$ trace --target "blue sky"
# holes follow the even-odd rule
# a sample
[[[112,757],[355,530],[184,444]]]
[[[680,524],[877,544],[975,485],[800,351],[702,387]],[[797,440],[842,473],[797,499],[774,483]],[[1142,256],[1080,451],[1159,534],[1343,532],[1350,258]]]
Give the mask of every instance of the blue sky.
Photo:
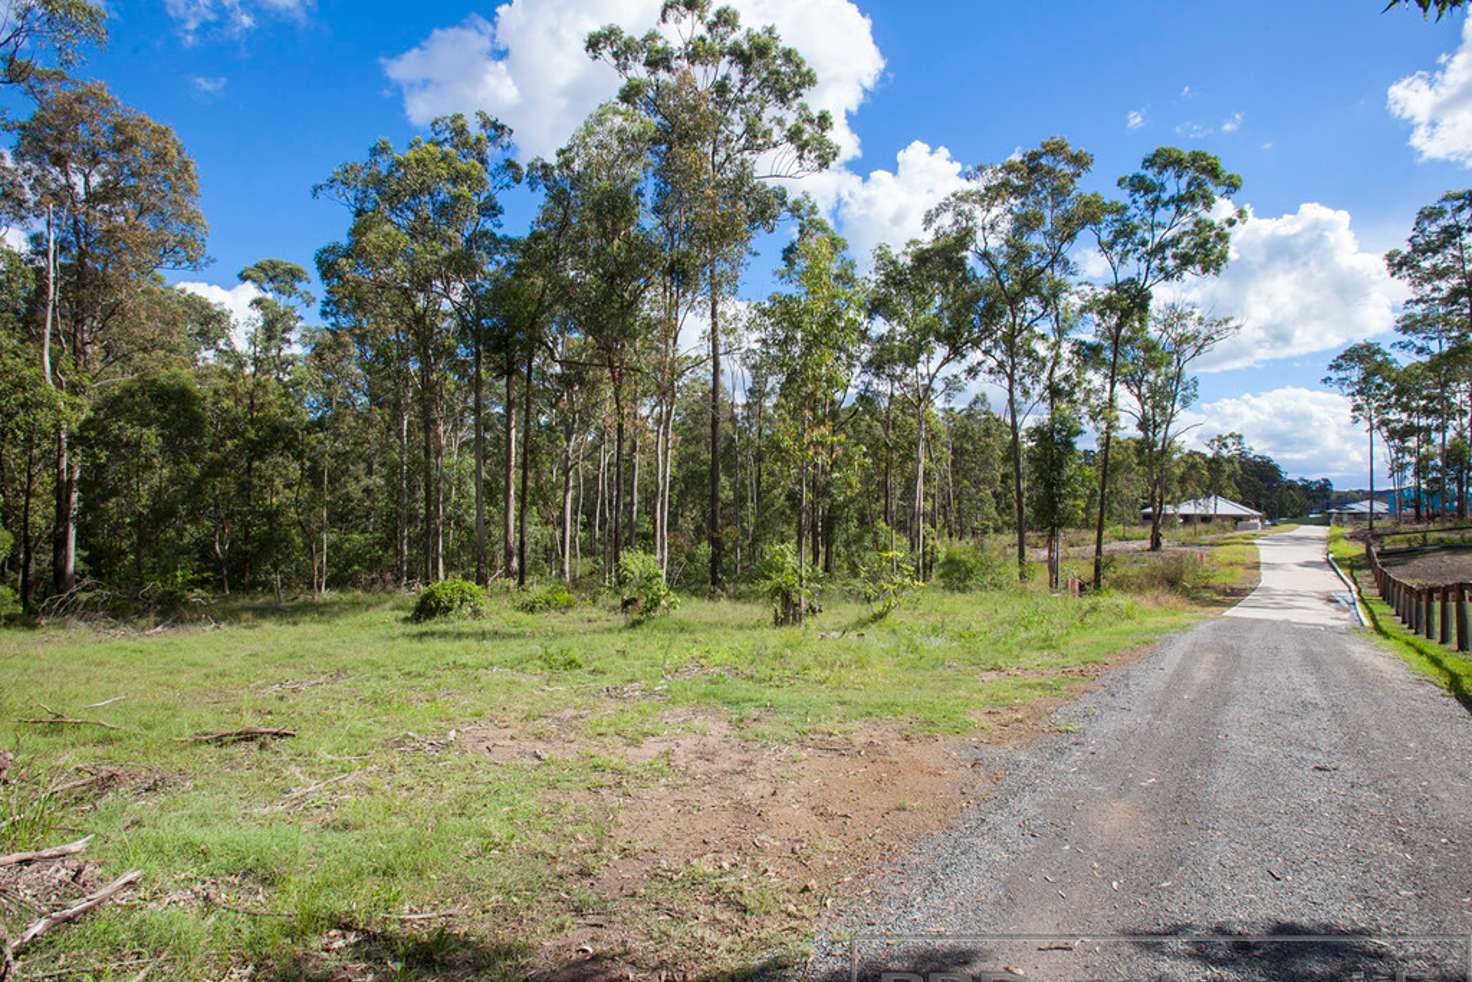
[[[859,248],[915,234],[922,211],[958,182],[960,166],[994,161],[1056,133],[1096,154],[1095,186],[1104,191],[1155,145],[1212,149],[1245,180],[1237,202],[1254,215],[1239,240],[1239,255],[1223,281],[1185,288],[1205,308],[1244,320],[1243,336],[1201,377],[1201,435],[1236,428],[1295,473],[1363,485],[1365,449],[1335,398],[1318,391],[1324,364],[1344,343],[1388,329],[1400,292],[1384,275],[1378,255],[1403,240],[1417,207],[1468,183],[1472,152],[1472,43],[1462,59],[1464,18],[1429,23],[1409,12],[1380,13],[1381,0],[1246,2],[1231,5],[1073,2],[1026,3],[881,0],[737,0],[747,22],[772,20],[820,72],[818,100],[842,118],[844,155],[837,173],[807,182]],[[438,111],[484,108],[515,126],[529,152],[549,152],[611,85],[576,43],[590,25],[612,20],[638,30],[650,25],[659,0],[520,0],[504,5],[427,0],[414,4],[330,0],[112,0],[111,43],[81,70],[109,83],[121,98],[174,128],[199,164],[213,266],[175,278],[238,306],[246,299],[233,274],[254,259],[275,255],[310,266],[315,249],[343,233],[342,209],[310,196],[310,187],[382,136],[402,144]],[[524,225],[531,201],[512,201],[508,225]],[[766,289],[759,260],[747,290]]]

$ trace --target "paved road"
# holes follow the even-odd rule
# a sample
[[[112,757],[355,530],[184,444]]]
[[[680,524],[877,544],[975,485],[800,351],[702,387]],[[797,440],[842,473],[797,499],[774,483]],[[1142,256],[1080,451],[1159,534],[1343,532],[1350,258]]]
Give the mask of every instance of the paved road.
[[[1004,776],[983,805],[893,869],[866,903],[834,914],[803,978],[849,979],[851,951],[857,953],[860,978],[978,978],[1083,979],[1291,979],[1408,978],[1468,979],[1468,936],[1472,929],[1472,720],[1465,709],[1352,628],[1348,608],[1334,597],[1344,589],[1322,558],[1323,529],[1299,531],[1262,540],[1263,585],[1228,616],[1204,623],[1123,671],[1059,717],[1078,728],[1025,751],[987,751],[986,765]],[[1460,942],[1286,941],[1290,936],[1454,934]],[[1183,943],[1169,938],[1219,934],[1272,936],[1271,943]],[[1003,933],[1057,936],[1056,940],[1002,941],[976,937]],[[1144,935],[1148,940],[1110,940],[1114,935]]]

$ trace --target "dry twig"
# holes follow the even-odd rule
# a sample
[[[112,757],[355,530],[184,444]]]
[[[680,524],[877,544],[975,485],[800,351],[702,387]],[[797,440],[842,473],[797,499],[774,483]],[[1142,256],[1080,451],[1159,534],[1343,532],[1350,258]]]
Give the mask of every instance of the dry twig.
[[[245,741],[277,738],[294,737],[297,733],[289,730],[265,727],[248,727],[236,730],[202,734],[187,738],[180,738],[188,742],[222,745]]]
[[[15,941],[7,946],[12,957],[27,945],[56,927],[74,920],[107,902],[140,880],[143,874],[141,870],[133,870],[124,874],[103,888],[88,895],[72,906],[49,914],[32,923]]]
[[[58,859],[77,854],[85,850],[92,839],[91,834],[72,843],[31,852],[23,852],[6,855],[0,855],[0,867]]]

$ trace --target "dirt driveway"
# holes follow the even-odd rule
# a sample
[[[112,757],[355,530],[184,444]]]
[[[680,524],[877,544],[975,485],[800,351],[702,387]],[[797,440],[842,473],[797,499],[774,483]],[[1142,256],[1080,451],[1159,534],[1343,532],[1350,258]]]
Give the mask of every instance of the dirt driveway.
[[[1107,979],[1244,979],[1469,978],[1468,934],[1472,931],[1472,720],[1465,709],[1352,628],[1322,558],[1322,530],[1300,530],[1262,540],[1263,585],[1230,615],[1201,625],[1111,678],[1087,699],[1058,713],[1062,734],[1021,750],[993,752],[1003,779],[959,822],[877,875],[863,899],[832,915],[805,979],[933,978]],[[1450,939],[1395,941],[1389,935],[1450,935]],[[1227,935],[1234,941],[1177,940]]]

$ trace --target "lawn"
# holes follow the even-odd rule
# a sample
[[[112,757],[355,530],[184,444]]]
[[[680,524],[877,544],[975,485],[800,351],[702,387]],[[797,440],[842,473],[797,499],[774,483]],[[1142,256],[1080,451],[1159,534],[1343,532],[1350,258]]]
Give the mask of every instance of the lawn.
[[[239,600],[209,611],[211,623],[153,631],[79,626],[0,630],[0,745],[15,755],[9,784],[0,784],[0,854],[94,836],[83,860],[64,864],[77,886],[34,895],[0,877],[0,920],[12,936],[42,908],[130,868],[145,874],[130,896],[48,936],[23,957],[19,978],[133,979],[145,968],[158,978],[518,978],[600,959],[636,970],[693,965],[708,974],[798,957],[821,905],[880,839],[893,848],[957,808],[954,746],[969,740],[1010,739],[1117,659],[1205,615],[1214,597],[1240,590],[1255,568],[1255,547],[1235,542],[1152,574],[1153,558],[1132,557],[1118,570],[1139,592],[1068,598],[1029,588],[956,595],[934,588],[877,623],[857,603],[834,602],[806,628],[774,629],[762,604],[686,598],[674,614],[628,628],[607,600],[555,614],[523,614],[504,593],[481,619],[412,624],[408,597],[352,594],[282,605]],[[294,735],[217,745],[194,737],[252,726],[288,730]],[[114,725],[45,722],[52,714]]]

